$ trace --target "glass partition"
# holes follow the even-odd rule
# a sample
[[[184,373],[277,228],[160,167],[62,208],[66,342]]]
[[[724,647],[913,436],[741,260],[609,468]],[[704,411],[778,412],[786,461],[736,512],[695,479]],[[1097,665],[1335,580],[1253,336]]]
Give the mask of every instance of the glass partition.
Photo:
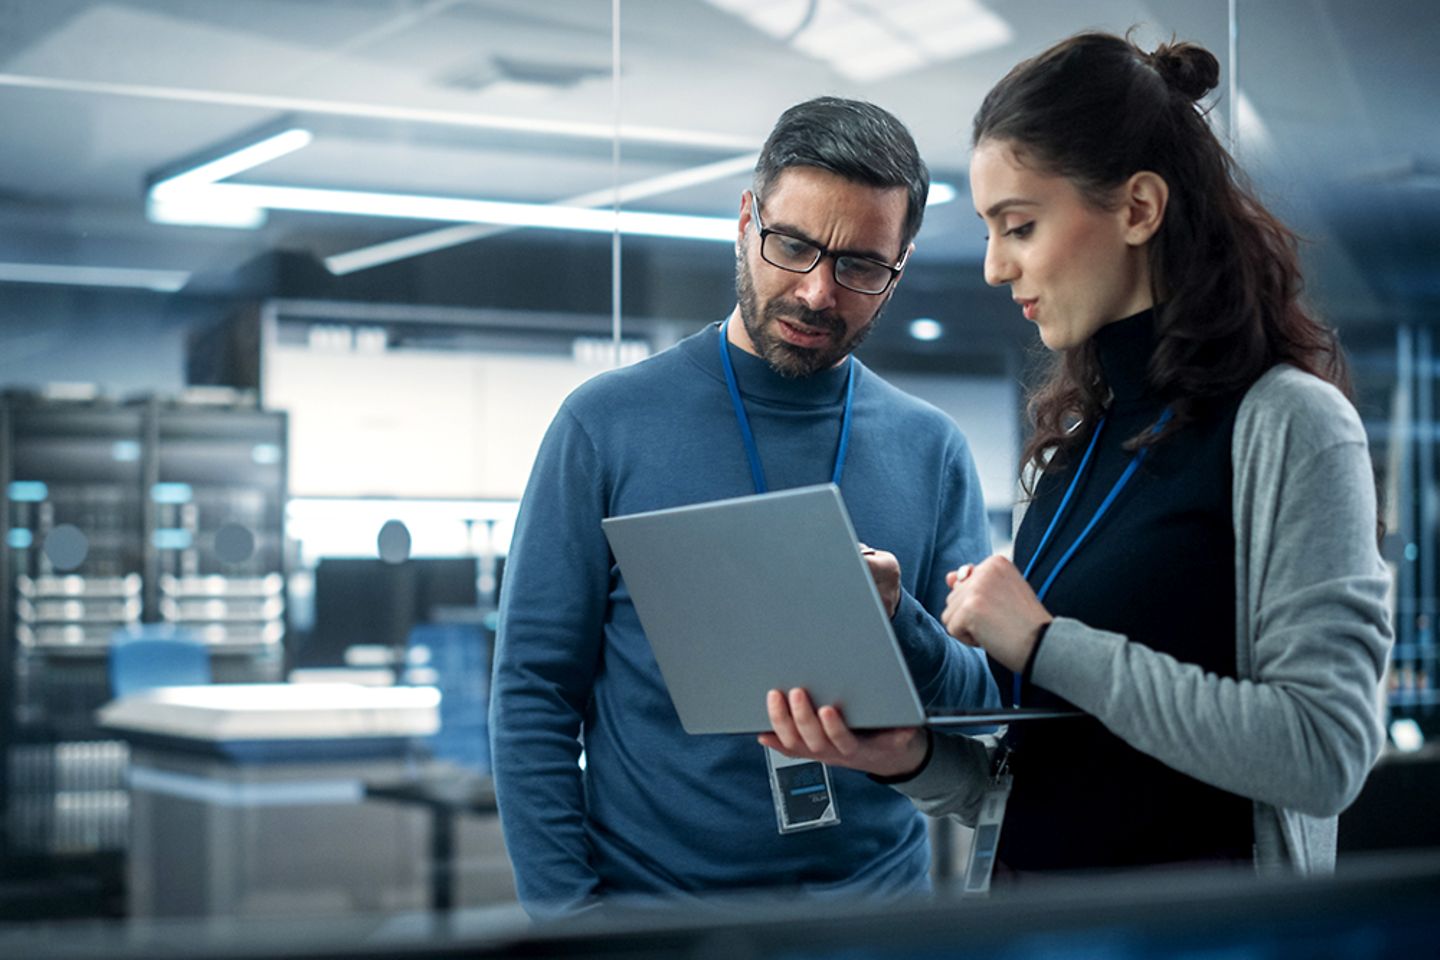
[[[613,363],[620,320],[611,308],[615,108],[610,0],[541,4],[447,0],[146,0],[41,4],[0,2],[0,115],[8,132],[0,189],[0,465],[9,544],[0,559],[0,890],[19,882],[36,916],[345,915],[424,908],[439,896],[424,802],[365,797],[375,783],[403,780],[436,757],[482,775],[486,752],[454,748],[463,735],[481,744],[493,604],[518,500],[543,431],[569,389]],[[357,754],[356,730],[331,729],[292,757],[247,757],[227,736],[189,732],[212,755],[179,755],[135,733],[153,720],[99,710],[130,683],[118,651],[178,649],[203,644],[214,685],[299,680],[396,683],[445,692],[444,708],[390,690],[360,693],[352,716],[382,736]],[[471,868],[456,884],[453,902],[487,903],[513,896],[490,799],[455,837]],[[286,731],[335,722],[349,710],[318,687]],[[213,712],[223,693],[166,708],[165,730]],[[670,131],[638,131],[635,140],[661,152],[693,149]],[[271,690],[222,721],[254,722]]]
[[[623,123],[684,127],[692,143],[707,147],[668,160],[664,193],[624,201],[632,209],[670,210],[735,220],[753,169],[746,154],[757,150],[781,112],[794,103],[823,94],[873,100],[908,124],[932,173],[933,190],[914,254],[883,319],[858,354],[874,369],[953,415],[973,444],[998,546],[1008,542],[1022,419],[1019,387],[1035,337],[1002,290],[987,289],[981,276],[984,230],[968,197],[969,123],[985,91],[1015,63],[1072,32],[1092,27],[1123,32],[1135,25],[1142,40],[1179,35],[1201,41],[1226,60],[1226,4],[1134,3],[1059,5],[1045,13],[976,2],[747,2],[743,0],[624,0],[619,24]],[[630,330],[643,323],[665,330],[667,340],[727,315],[734,305],[733,231],[720,244],[625,238],[623,317]],[[627,185],[643,184],[657,170],[646,154],[622,141],[621,178]]]
[[[1178,0],[1009,3],[942,0],[0,0],[0,317],[0,507],[7,519],[0,583],[0,892],[17,890],[20,918],[359,917],[513,904],[514,888],[485,778],[484,717],[497,594],[521,496],[542,435],[567,393],[595,374],[662,352],[734,308],[737,218],[761,142],[787,106],[822,93],[873,100],[909,125],[932,174],[931,204],[897,292],[859,355],[872,370],[951,415],[974,450],[996,549],[1006,549],[1038,338],[1008,296],[983,281],[984,230],[968,194],[969,126],[984,93],[1018,61],[1081,29],[1131,30],[1145,46],[1174,36],[1208,46],[1223,68],[1208,114],[1267,203],[1301,233],[1311,300],[1343,332],[1385,504],[1385,555],[1395,572],[1398,646],[1389,684],[1395,742],[1418,747],[1434,734],[1436,585],[1434,266],[1433,122],[1401,92],[1434,88],[1424,8]],[[313,734],[197,735],[184,697],[163,717],[108,714],[115,647],[140,642],[204,644],[211,686],[343,680],[363,690],[286,716]],[[939,826],[937,876],[952,870],[967,841]],[[415,785],[439,761],[462,771],[440,796]],[[289,741],[292,753],[264,754],[265,739]]]
[[[1273,17],[1261,4],[1241,2],[1236,14],[1240,66],[1240,156],[1275,210],[1301,234],[1309,303],[1338,329],[1350,361],[1357,402],[1368,435],[1382,506],[1382,551],[1394,577],[1395,649],[1387,679],[1391,745],[1395,751],[1419,755],[1440,730],[1436,684],[1437,540],[1435,432],[1434,239],[1437,201],[1425,146],[1407,144],[1425,108],[1407,91],[1411,84],[1434,87],[1427,45],[1435,33],[1404,4],[1369,10],[1352,6],[1326,6],[1299,13],[1291,20]]]

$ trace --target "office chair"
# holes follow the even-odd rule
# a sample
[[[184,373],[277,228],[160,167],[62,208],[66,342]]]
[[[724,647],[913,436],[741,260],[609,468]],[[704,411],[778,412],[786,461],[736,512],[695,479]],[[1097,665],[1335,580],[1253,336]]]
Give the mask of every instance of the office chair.
[[[469,616],[448,621],[416,624],[409,633],[405,683],[435,685],[441,690],[440,730],[430,738],[428,745],[432,756],[449,761],[474,773],[488,774],[490,766],[487,717],[490,671],[490,632],[479,617],[480,611],[466,611]]]
[[[121,628],[113,634],[109,654],[109,672],[112,695],[117,698],[161,686],[193,685],[211,683],[212,675],[208,650],[202,641],[192,633],[169,624],[143,624],[137,627]]]

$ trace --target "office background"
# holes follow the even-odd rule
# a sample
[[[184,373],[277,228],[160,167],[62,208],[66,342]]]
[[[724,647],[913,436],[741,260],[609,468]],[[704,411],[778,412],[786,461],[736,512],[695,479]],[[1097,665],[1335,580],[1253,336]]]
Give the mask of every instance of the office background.
[[[483,643],[518,498],[542,430],[568,390],[595,373],[661,350],[732,307],[734,221],[758,145],[783,108],[818,93],[865,97],[895,112],[911,126],[936,182],[915,257],[862,359],[957,419],[975,448],[997,544],[1006,542],[1027,375],[1039,344],[1007,296],[981,281],[984,233],[967,196],[968,125],[983,93],[1018,60],[1081,28],[1130,29],[1146,46],[1174,35],[1210,47],[1224,71],[1208,113],[1267,203],[1303,236],[1309,299],[1339,329],[1352,362],[1385,507],[1399,641],[1389,683],[1398,746],[1422,754],[1435,722],[1437,320],[1440,316],[1440,18],[1425,0],[1014,0],[0,0],[0,387],[4,388],[5,577],[0,670],[5,892],[37,916],[125,916],[144,877],[135,872],[127,742],[94,727],[93,709],[110,697],[112,637],[171,627],[203,639],[212,680],[281,681],[295,669],[387,670],[394,679],[469,684],[452,701],[483,702],[482,664],[439,665],[467,637]],[[460,854],[483,866],[462,903],[504,902],[503,853],[471,823]],[[314,913],[415,906],[430,877],[407,875],[368,897],[313,900]],[[306,910],[257,881],[245,897],[191,903],[175,912]],[[483,773],[485,758],[450,742],[454,762]],[[424,809],[392,808],[423,843]]]

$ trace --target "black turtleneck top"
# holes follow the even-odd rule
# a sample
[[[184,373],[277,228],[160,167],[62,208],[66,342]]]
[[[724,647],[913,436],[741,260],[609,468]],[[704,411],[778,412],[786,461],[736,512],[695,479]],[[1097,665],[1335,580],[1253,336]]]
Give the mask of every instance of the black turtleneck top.
[[[1235,592],[1231,441],[1240,395],[1155,446],[1087,540],[1055,579],[1043,603],[1053,615],[1074,618],[1223,676],[1236,676]],[[1016,871],[1129,867],[1203,860],[1249,860],[1252,852],[1252,804],[1247,800],[1199,782],[1128,746],[1093,718],[1014,724],[1010,729],[1014,782],[997,859]],[[1121,445],[1154,424],[1166,405],[1147,382],[1147,368],[1154,344],[1154,312],[1147,311],[1102,327],[1093,338],[1111,399],[1093,459],[1051,541],[1031,572],[1030,582],[1037,590],[1100,505],[1134,455]],[[1015,540],[1015,562],[1024,571],[1073,477],[1096,425],[1088,424],[1075,451],[1042,476]],[[1027,682],[1022,686],[1022,706],[1068,705],[1062,699]],[[1012,674],[992,664],[1004,700],[1012,699]]]

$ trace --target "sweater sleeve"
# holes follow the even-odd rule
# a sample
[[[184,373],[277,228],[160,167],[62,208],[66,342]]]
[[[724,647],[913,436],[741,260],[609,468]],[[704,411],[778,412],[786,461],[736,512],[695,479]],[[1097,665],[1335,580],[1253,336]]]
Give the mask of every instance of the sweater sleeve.
[[[599,661],[609,586],[609,554],[600,523],[606,502],[594,445],[567,407],[562,408],[543,440],[521,506],[504,577],[490,711],[493,774],[505,841],[514,868],[518,895],[529,913],[542,915],[582,905],[593,896],[597,884],[584,831],[584,798],[579,760],[581,724]]]
[[[929,763],[911,779],[893,785],[895,789],[913,801],[917,808],[931,817],[954,816],[964,824],[973,825],[977,818],[983,797],[989,785],[991,759],[996,748],[995,736],[946,735],[935,733]]]
[[[1380,680],[1392,638],[1386,598],[1389,579],[1375,544],[1376,497],[1364,434],[1354,409],[1336,390],[1292,370],[1286,376],[1264,378],[1242,404],[1234,442],[1234,517],[1237,545],[1238,680],[1208,674],[1133,640],[1064,618],[1055,619],[1034,665],[1033,680],[1092,714],[1127,743],[1190,776],[1258,801],[1320,817],[1334,816],[1355,798],[1381,746]]]
[[[943,482],[933,553],[918,571],[914,595],[903,590],[892,624],[923,705],[930,707],[978,708],[999,706],[999,694],[982,651],[961,644],[949,636],[937,618],[943,613],[949,592],[944,575],[966,563],[978,563],[990,555],[989,530],[979,478],[967,446],[959,434]]]

